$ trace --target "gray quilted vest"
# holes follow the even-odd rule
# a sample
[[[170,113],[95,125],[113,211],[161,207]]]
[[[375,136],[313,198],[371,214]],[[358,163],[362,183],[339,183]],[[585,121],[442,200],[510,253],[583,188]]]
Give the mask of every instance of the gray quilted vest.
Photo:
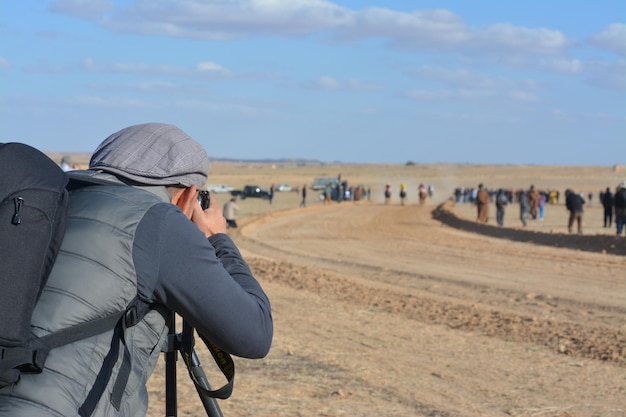
[[[137,226],[149,208],[165,201],[153,193],[123,185],[96,185],[72,191],[66,235],[46,286],[35,309],[31,325],[34,333],[38,336],[124,310],[137,295],[137,278],[132,257],[133,243]],[[123,342],[115,344],[114,330],[51,350],[42,373],[33,375],[23,374],[18,383],[0,390],[0,416],[22,417],[78,416],[80,407],[89,402],[88,396],[98,377],[106,356],[114,353],[118,355],[99,402],[93,401],[93,416],[144,416],[147,410],[148,396],[145,385],[154,368],[167,334],[163,310],[152,309],[137,324],[123,330]]]

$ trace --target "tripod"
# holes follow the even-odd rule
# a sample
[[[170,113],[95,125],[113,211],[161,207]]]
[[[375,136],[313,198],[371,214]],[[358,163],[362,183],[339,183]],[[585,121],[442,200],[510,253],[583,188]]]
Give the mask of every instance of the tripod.
[[[184,319],[182,333],[176,333],[175,324],[175,313],[170,310],[168,319],[169,325],[168,339],[164,350],[165,358],[166,398],[166,417],[177,417],[176,365],[178,351],[180,352],[208,417],[224,417],[215,398],[228,398],[232,389],[232,385],[234,374],[234,364],[229,356],[218,348],[205,342],[216,360],[221,359],[221,363],[217,362],[225,376],[229,379],[229,384],[215,391],[212,391],[194,348],[195,343],[193,335],[195,329]],[[227,368],[222,367],[224,363],[229,364]]]

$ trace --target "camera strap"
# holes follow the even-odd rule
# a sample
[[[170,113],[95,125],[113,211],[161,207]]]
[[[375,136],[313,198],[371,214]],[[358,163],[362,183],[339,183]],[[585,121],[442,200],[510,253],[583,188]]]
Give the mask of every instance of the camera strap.
[[[195,342],[193,334],[195,329],[185,320],[183,320],[183,330],[181,340],[181,353],[188,370],[190,377],[199,391],[208,397],[213,398],[225,399],[229,398],[232,393],[234,384],[235,364],[231,356],[213,343],[201,337],[214,359],[218,367],[228,382],[219,389],[212,390],[202,369],[194,349]]]

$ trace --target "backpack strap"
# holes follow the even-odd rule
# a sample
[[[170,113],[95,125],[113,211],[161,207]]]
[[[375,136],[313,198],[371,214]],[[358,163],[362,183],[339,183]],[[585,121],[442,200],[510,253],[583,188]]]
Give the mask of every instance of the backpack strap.
[[[147,313],[152,309],[151,305],[135,297],[119,318],[115,325],[112,339],[110,349],[103,361],[103,364],[96,378],[96,380],[84,402],[78,410],[81,417],[87,417],[91,415],[95,409],[109,383],[113,369],[119,357],[119,349],[120,341],[124,346],[124,352],[122,362],[116,379],[114,383],[110,400],[115,409],[119,412],[121,405],[121,400],[132,368],[130,351],[125,341],[125,332],[127,328],[135,325],[140,322]]]
[[[118,412],[121,405],[121,398],[129,378],[131,369],[131,356],[124,337],[126,329],[140,322],[151,309],[151,305],[142,301],[136,296],[129,304],[126,310],[119,312],[94,320],[60,330],[30,341],[27,347],[13,347],[0,350],[0,383],[10,384],[18,381],[20,373],[39,373],[43,370],[46,358],[52,349],[107,332],[114,329],[109,351],[105,357],[101,368],[91,389],[84,402],[79,409],[79,416],[84,417],[90,416],[100,400],[110,380],[113,369],[118,360],[120,342],[124,344],[124,350],[123,361],[114,385],[111,401]]]
[[[43,369],[45,362],[50,350],[54,348],[103,333],[114,328],[125,312],[120,312],[95,320],[87,322],[60,330],[38,338],[34,338],[24,347],[15,347],[5,348],[1,350],[0,371],[15,369],[25,373],[40,373]]]

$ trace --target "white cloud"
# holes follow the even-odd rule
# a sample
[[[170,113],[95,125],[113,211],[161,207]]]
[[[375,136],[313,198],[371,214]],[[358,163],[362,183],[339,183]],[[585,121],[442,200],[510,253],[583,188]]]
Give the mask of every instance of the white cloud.
[[[24,66],[24,71],[28,73],[40,73],[57,74],[71,72],[77,68],[71,66],[65,65],[53,64],[46,61],[40,61],[36,64]]]
[[[622,121],[626,118],[622,117],[616,117],[616,115],[612,114],[597,112],[586,112],[588,113],[583,113],[582,116],[588,119],[594,120],[609,121]]]
[[[201,94],[203,93],[197,85],[187,86],[167,81],[157,80],[150,80],[148,81],[142,81],[134,83],[122,83],[118,84],[110,83],[90,83],[85,86],[89,87],[92,91],[105,92],[109,94],[122,92],[127,93],[135,92],[140,93],[163,93],[167,94],[183,92],[188,93],[196,93]]]
[[[152,103],[137,99],[114,97],[116,98],[107,98],[96,96],[83,95],[76,97],[76,102],[81,105],[98,107],[119,108],[157,108],[161,106]]]
[[[357,79],[350,79],[345,81],[341,81],[329,76],[324,76],[302,83],[301,86],[305,88],[313,90],[332,91],[366,92],[371,91],[382,90],[381,86],[375,83],[369,83],[361,81]]]
[[[339,88],[339,82],[333,78],[331,77],[326,76],[318,78],[311,83],[311,85],[319,88],[323,90],[329,90],[327,91],[338,90]]]
[[[429,101],[450,100],[459,96],[456,92],[449,90],[411,90],[406,93],[406,96],[412,99],[422,101]]]
[[[527,91],[517,90],[481,89],[472,89],[458,88],[460,89],[436,90],[414,89],[406,92],[405,96],[411,99],[419,101],[452,101],[456,102],[461,101],[465,101],[472,102],[482,100],[501,100],[523,102],[534,102],[538,101],[538,97],[533,93]]]
[[[539,67],[546,70],[562,73],[567,73],[574,74],[581,73],[585,70],[585,66],[583,62],[578,59],[566,58],[552,58],[548,59],[542,59],[540,62]]]
[[[227,69],[215,63],[208,61],[200,62],[194,67],[185,67],[169,65],[126,62],[108,63],[101,64],[97,63],[91,58],[86,58],[83,62],[83,68],[88,71],[113,73],[134,74],[149,76],[164,76],[187,77],[191,78],[196,77],[218,77],[231,76],[234,74]]]
[[[499,91],[504,90],[516,90],[525,91],[537,88],[536,82],[532,80],[523,80],[511,78],[506,78],[502,76],[496,76],[472,71],[465,69],[451,69],[443,67],[423,66],[418,68],[410,70],[406,72],[409,76],[419,80],[429,80],[436,81],[444,85],[451,86],[466,90],[472,90],[483,89]]]
[[[50,4],[50,11],[55,13],[66,14],[87,19],[95,19],[99,18],[104,14],[114,10],[115,6],[112,0],[60,0]]]
[[[569,114],[562,110],[557,108],[555,108],[550,111],[550,113],[555,120],[566,122],[574,122],[575,118]]]
[[[135,2],[132,6],[118,9],[114,16],[109,19],[100,19],[101,24],[113,30],[120,31],[214,40],[235,39],[249,36],[253,34],[283,37],[300,36],[346,24],[351,20],[349,10],[322,0],[301,0],[279,1],[260,0],[238,1],[224,1],[220,0],[206,1],[191,0],[182,2],[148,0]]]
[[[407,74],[418,79],[424,79],[435,80],[447,85],[461,86],[465,87],[482,88],[492,88],[506,84],[506,80],[477,73],[473,73],[465,69],[450,69],[442,67],[424,66],[406,72]]]
[[[567,38],[560,31],[541,28],[537,29],[515,26],[507,23],[505,24],[496,24],[486,28],[484,31],[477,31],[475,38],[480,47],[494,48],[500,52],[516,54],[520,53],[525,54],[551,54],[558,53],[565,49],[569,44]]]
[[[7,68],[11,67],[10,61],[3,57],[0,57],[0,68]]]
[[[128,63],[122,62],[102,64],[97,63],[91,58],[86,58],[84,61],[84,69],[90,71],[131,74],[154,75],[182,75],[191,71],[190,69],[167,65],[151,65],[143,63]]]
[[[510,98],[513,100],[523,102],[535,102],[539,101],[539,99],[537,95],[533,93],[531,93],[527,91],[522,91],[518,90],[516,91],[512,91],[508,93]]]
[[[612,51],[622,56],[626,56],[626,24],[616,23],[608,26],[602,31],[590,37],[589,41],[592,45]]]
[[[605,89],[617,91],[626,91],[626,60],[611,64],[595,62],[593,75],[589,77],[587,81],[591,85]]]
[[[230,74],[230,71],[223,67],[219,65],[212,62],[206,61],[205,62],[201,62],[197,64],[196,68],[199,72],[203,72],[217,74],[222,74],[226,75]]]
[[[104,27],[115,31],[210,40],[236,39],[254,36],[289,37],[328,34],[339,40],[352,40],[381,39],[398,48],[434,51],[452,50],[460,53],[501,55],[558,54],[571,43],[560,31],[543,28],[528,28],[505,23],[500,23],[482,28],[471,27],[464,22],[461,16],[444,9],[403,12],[378,7],[361,10],[354,10],[323,0],[241,0],[235,1],[213,0],[191,0],[175,2],[164,0],[141,0],[114,7],[110,1],[64,0],[53,5],[53,10],[94,20]]]
[[[372,91],[378,91],[384,88],[380,85],[375,83],[363,82],[357,79],[351,79],[346,82],[346,88],[351,91],[359,92]]]
[[[554,54],[564,49],[569,43],[566,37],[559,31],[542,28],[535,29],[517,26],[506,23],[495,24],[484,28],[472,28],[463,21],[462,17],[447,10],[428,10],[409,13],[391,11],[387,9],[376,8],[357,13],[354,27],[341,28],[340,33],[347,37],[356,38],[378,38],[387,39],[391,45],[405,49],[427,50],[436,51],[443,49],[474,54]]]

